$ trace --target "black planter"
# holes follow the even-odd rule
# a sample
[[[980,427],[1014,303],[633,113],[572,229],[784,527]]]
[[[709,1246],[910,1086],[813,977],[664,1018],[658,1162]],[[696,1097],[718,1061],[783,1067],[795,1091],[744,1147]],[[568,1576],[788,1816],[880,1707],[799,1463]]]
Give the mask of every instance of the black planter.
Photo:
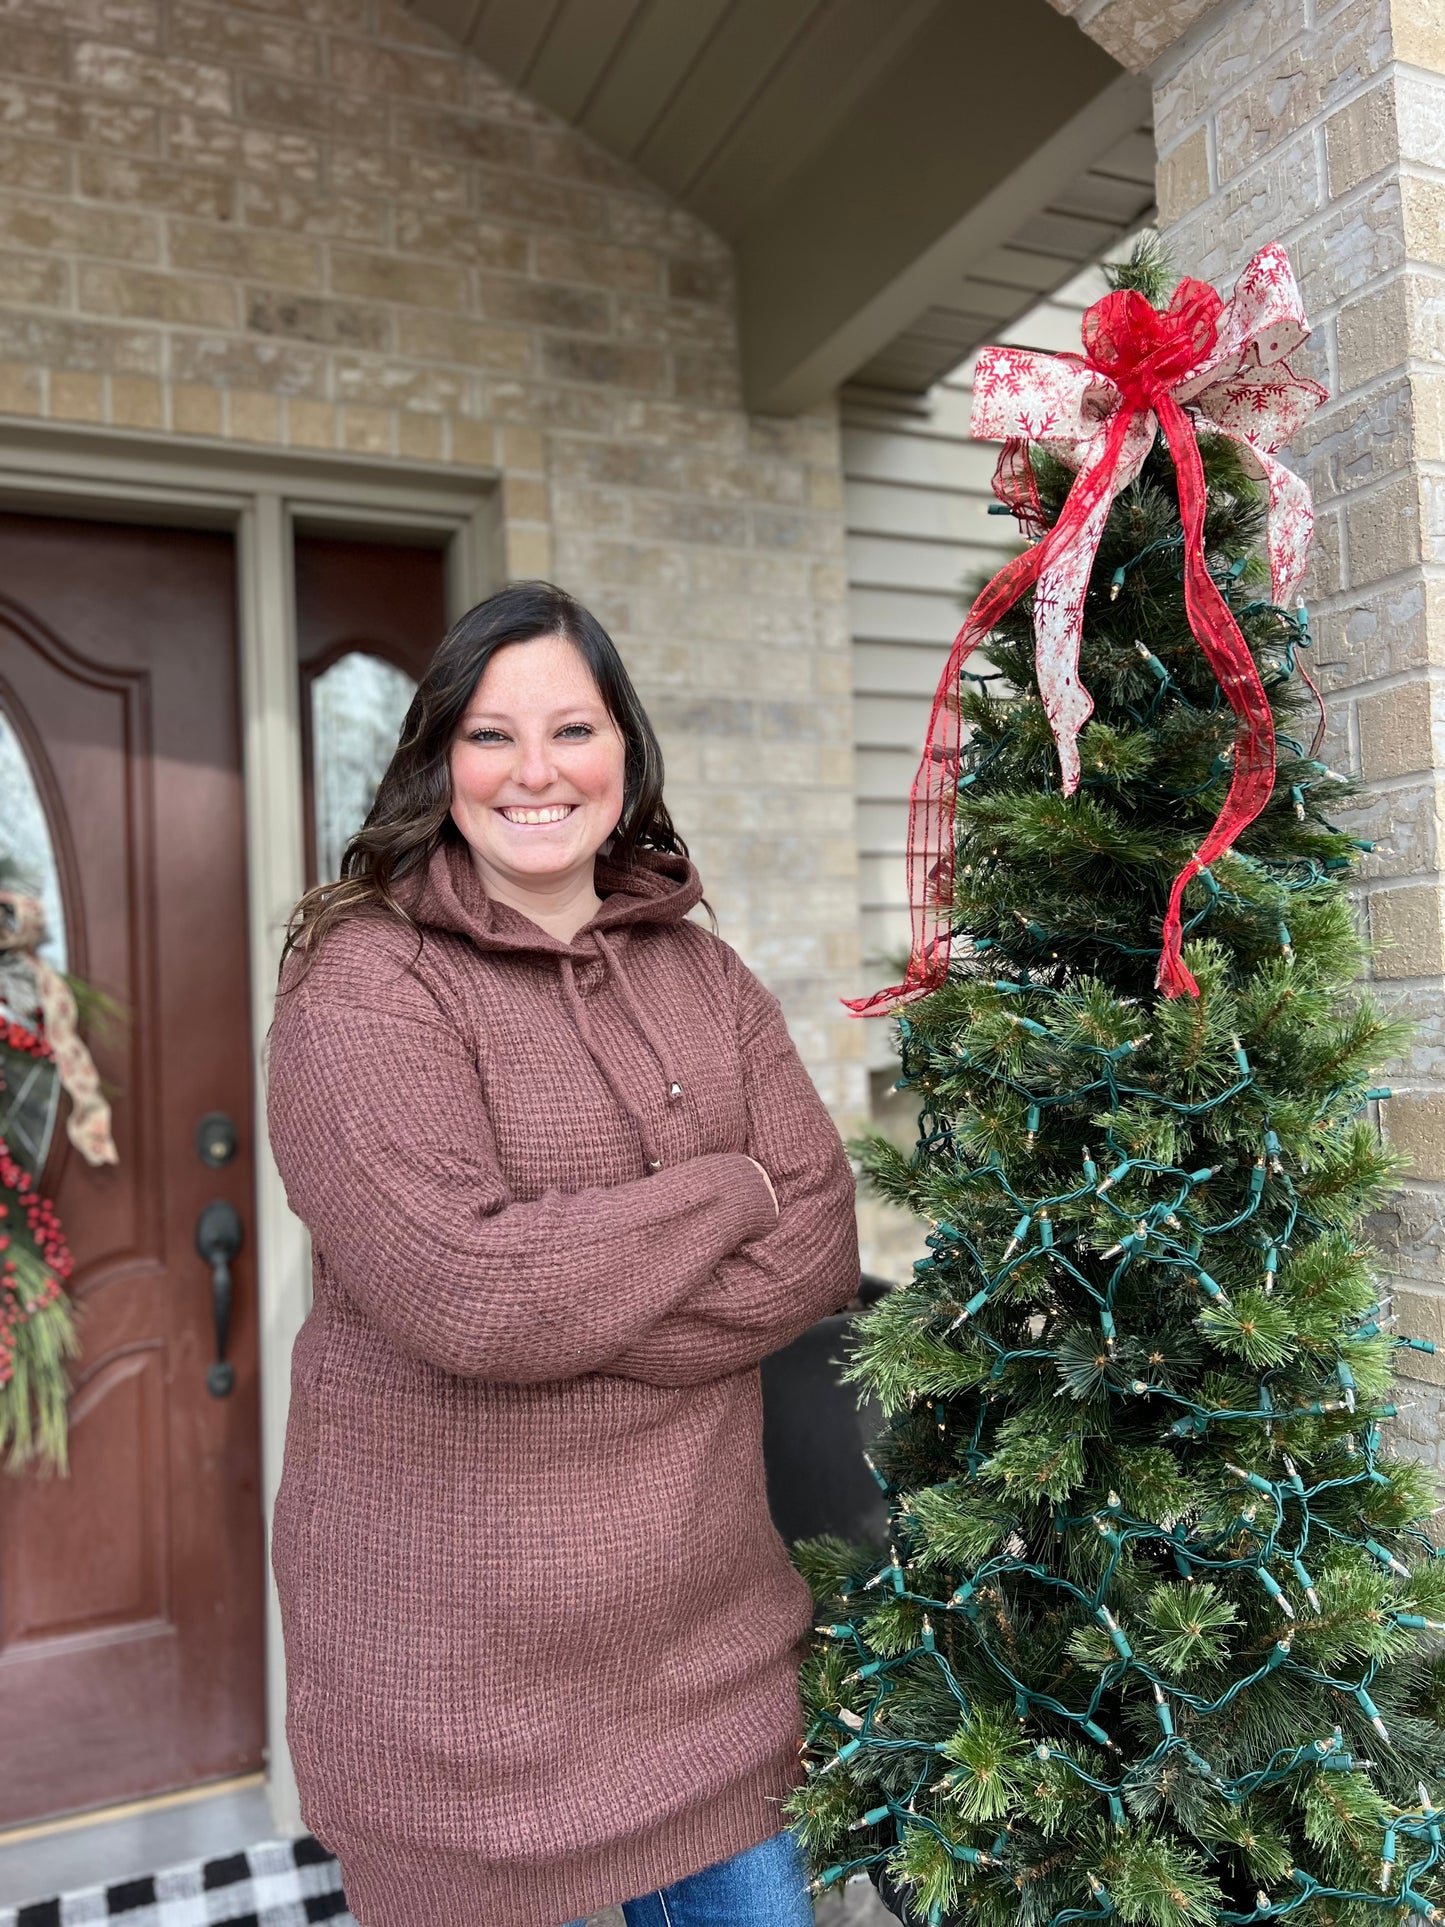
[[[859,1386],[839,1382],[839,1363],[852,1316],[847,1312],[820,1321],[788,1346],[764,1360],[761,1366],[764,1406],[764,1452],[770,1508],[775,1525],[786,1542],[831,1533],[852,1540],[881,1541],[887,1530],[887,1510],[883,1495],[863,1460],[863,1453],[884,1424],[882,1413],[870,1396],[858,1407]],[[866,1278],[860,1298],[866,1305],[888,1288],[885,1282]]]
[[[924,1919],[911,1910],[881,1864],[877,1869],[870,1869],[876,1891],[883,1904],[903,1927],[927,1927]]]

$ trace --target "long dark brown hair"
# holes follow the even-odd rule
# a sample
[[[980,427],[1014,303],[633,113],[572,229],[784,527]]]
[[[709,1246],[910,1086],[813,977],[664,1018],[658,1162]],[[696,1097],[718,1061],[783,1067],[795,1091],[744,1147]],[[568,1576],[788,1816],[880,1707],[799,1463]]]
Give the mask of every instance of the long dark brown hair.
[[[605,849],[609,862],[623,867],[642,849],[688,854],[663,802],[663,759],[656,735],[613,641],[594,616],[565,591],[546,581],[523,581],[500,590],[462,616],[444,637],[410,703],[396,747],[365,821],[344,848],[339,880],[320,882],[303,895],[288,919],[282,963],[294,948],[310,953],[328,929],[377,906],[410,923],[412,919],[394,894],[396,883],[426,865],[441,841],[460,836],[451,817],[450,750],[473,693],[492,656],[503,647],[548,636],[564,636],[585,660],[625,747],[623,812]]]

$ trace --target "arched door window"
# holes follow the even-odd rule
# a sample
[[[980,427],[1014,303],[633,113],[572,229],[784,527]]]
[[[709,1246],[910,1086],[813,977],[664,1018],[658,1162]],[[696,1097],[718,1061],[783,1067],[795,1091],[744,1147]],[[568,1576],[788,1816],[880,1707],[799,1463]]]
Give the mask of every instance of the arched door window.
[[[396,748],[400,729],[416,685],[412,677],[389,661],[358,648],[338,657],[310,683],[310,732],[312,749],[314,830],[317,880],[330,881],[338,876],[345,847],[370,810],[378,784]]]
[[[42,800],[22,741],[5,712],[0,707],[0,888],[24,889],[38,896],[44,907],[48,935],[41,952],[53,968],[63,972],[66,968],[65,922],[55,852]]]

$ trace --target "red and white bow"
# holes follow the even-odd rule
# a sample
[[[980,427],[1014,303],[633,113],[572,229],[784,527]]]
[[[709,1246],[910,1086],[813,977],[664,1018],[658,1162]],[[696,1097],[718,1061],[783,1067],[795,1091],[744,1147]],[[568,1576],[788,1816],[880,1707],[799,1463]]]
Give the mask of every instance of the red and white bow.
[[[1037,685],[1058,746],[1063,791],[1071,795],[1081,779],[1077,738],[1094,706],[1078,675],[1085,593],[1113,498],[1136,477],[1160,429],[1174,458],[1184,536],[1185,602],[1190,626],[1218,677],[1237,722],[1231,785],[1223,811],[1171,889],[1157,983],[1167,996],[1198,991],[1180,956],[1182,894],[1189,880],[1223,851],[1270,799],[1275,767],[1272,715],[1251,655],[1206,564],[1203,543],[1205,488],[1196,435],[1200,429],[1233,438],[1269,493],[1267,544],[1274,601],[1284,603],[1303,576],[1313,523],[1308,487],[1273,457],[1326,395],[1322,387],[1292,371],[1286,358],[1310,333],[1288,259],[1280,245],[1270,243],[1243,270],[1227,304],[1209,284],[1183,279],[1163,312],[1133,290],[1110,293],[1087,311],[1082,322],[1083,355],[1052,355],[1006,347],[984,349],[975,378],[970,428],[976,437],[1004,439],[994,490],[1040,538],[995,575],[976,600],[951,649],[935,698],[923,757],[911,792],[908,863],[914,946],[904,983],[848,1004],[857,1015],[877,1014],[932,991],[946,976],[950,944],[954,822],[962,728],[956,693],[962,664],[1019,598],[1033,587]],[[1023,450],[1035,442],[1077,472],[1068,499],[1052,528],[1031,519],[1026,493],[1033,479]]]

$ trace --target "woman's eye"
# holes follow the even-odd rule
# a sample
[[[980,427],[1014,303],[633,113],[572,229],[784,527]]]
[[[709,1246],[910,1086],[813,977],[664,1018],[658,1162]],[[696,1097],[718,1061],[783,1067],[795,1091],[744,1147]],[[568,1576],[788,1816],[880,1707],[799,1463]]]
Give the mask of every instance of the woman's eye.
[[[505,731],[493,726],[478,726],[467,732],[466,740],[483,743],[496,743],[510,740]],[[585,740],[594,736],[596,732],[593,726],[584,722],[564,726],[556,732],[559,739]]]

